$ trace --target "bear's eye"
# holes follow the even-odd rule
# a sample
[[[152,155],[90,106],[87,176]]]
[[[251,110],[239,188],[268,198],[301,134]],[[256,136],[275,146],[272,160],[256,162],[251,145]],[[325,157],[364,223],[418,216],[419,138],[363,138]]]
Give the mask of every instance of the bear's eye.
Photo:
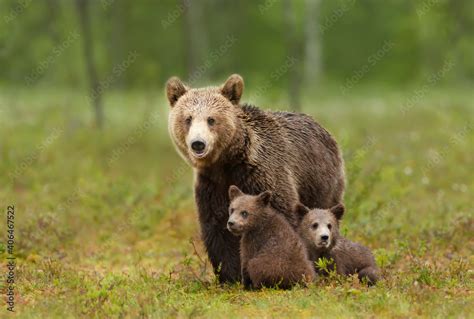
[[[332,227],[331,223],[330,225],[329,223],[327,227],[329,228],[327,229],[329,229],[333,228]]]
[[[229,211],[229,215],[230,215],[234,212],[234,208],[230,208]]]
[[[189,116],[185,119],[185,123],[188,125],[190,125],[192,121],[192,117],[190,116]]]
[[[209,126],[213,126],[215,123],[215,119],[211,117],[210,116],[207,120]]]
[[[315,224],[311,224],[313,225],[311,226],[314,230],[318,228],[318,223],[313,223]]]
[[[242,211],[241,214],[242,217],[247,218],[248,216],[248,212],[246,211]]]

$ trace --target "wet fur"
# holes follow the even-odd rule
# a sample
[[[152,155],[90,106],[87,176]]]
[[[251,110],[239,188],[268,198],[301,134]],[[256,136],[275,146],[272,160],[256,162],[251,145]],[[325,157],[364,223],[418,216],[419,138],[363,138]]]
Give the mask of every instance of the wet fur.
[[[176,99],[175,89],[181,86],[172,81],[167,87],[168,97],[175,99],[170,113],[169,130],[179,152],[195,169],[195,198],[199,213],[199,218],[203,239],[212,265],[221,282],[234,282],[240,280],[239,240],[226,229],[229,202],[227,191],[230,185],[236,185],[246,193],[257,194],[270,189],[274,194],[271,203],[276,210],[285,216],[292,225],[296,226],[296,220],[293,209],[298,201],[310,207],[329,207],[339,202],[342,198],[344,190],[344,173],[342,157],[335,141],[329,133],[311,118],[303,114],[265,111],[253,106],[239,103],[240,94],[233,92],[224,94],[223,88],[228,86],[228,82],[236,81],[235,76],[229,79],[223,87],[212,87],[201,89],[190,89]],[[219,117],[220,124],[213,128],[218,139],[216,153],[205,163],[197,162],[191,158],[183,142],[186,135],[186,128],[182,125],[184,114],[195,111],[199,116],[209,113]]]

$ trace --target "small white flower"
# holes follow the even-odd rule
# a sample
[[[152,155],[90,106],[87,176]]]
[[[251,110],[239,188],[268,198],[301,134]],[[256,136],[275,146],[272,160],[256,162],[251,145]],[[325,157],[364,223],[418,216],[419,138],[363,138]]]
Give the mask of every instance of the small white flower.
[[[404,171],[405,175],[409,175],[408,176],[412,175],[413,171],[411,167],[407,166],[408,167],[405,167]]]
[[[428,177],[424,176],[422,179],[422,184],[427,185],[428,185],[430,181]]]

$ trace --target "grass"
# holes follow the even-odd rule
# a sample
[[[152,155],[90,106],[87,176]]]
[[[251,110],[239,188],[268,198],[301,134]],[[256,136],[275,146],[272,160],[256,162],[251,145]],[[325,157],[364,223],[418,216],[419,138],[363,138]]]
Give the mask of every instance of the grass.
[[[375,287],[367,288],[354,278],[322,278],[308,288],[297,287],[290,291],[267,290],[246,293],[239,285],[221,287],[215,281],[200,239],[192,192],[192,172],[175,152],[167,133],[167,106],[162,95],[150,93],[109,94],[106,101],[107,127],[102,133],[91,127],[90,111],[84,98],[74,92],[7,89],[0,93],[0,201],[3,207],[12,204],[16,207],[16,314],[21,318],[68,317],[153,317],[212,317],[223,318],[246,317],[382,317],[401,318],[412,317],[464,318],[473,317],[474,221],[472,199],[474,184],[474,96],[466,91],[441,89],[431,91],[402,112],[401,108],[414,95],[410,92],[355,92],[349,98],[327,93],[305,101],[305,109],[334,134],[344,151],[348,180],[345,198],[347,209],[342,230],[348,237],[371,247],[382,270],[384,279]],[[2,244],[7,235],[3,221],[0,226]],[[2,269],[6,269],[6,252],[0,254]],[[275,105],[276,101],[262,101],[261,106]],[[7,313],[3,302],[0,316]]]

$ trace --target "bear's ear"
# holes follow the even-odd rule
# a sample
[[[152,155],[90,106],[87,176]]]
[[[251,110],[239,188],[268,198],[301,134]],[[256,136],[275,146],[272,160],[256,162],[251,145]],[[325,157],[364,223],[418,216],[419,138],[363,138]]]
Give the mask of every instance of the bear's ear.
[[[258,199],[257,199],[259,203],[263,206],[267,206],[269,203],[272,197],[272,192],[270,191],[265,191],[258,195]]]
[[[169,103],[171,107],[173,107],[179,98],[186,93],[188,89],[178,77],[172,77],[167,81],[166,88],[166,92]]]
[[[298,203],[295,208],[295,211],[297,215],[298,220],[301,221],[304,217],[309,211],[309,208],[304,205],[300,203]]]
[[[244,84],[243,80],[241,76],[237,74],[233,74],[226,80],[225,84],[221,87],[221,92],[226,98],[230,100],[232,104],[237,105],[239,102],[243,92]]]
[[[336,217],[337,221],[338,220],[342,219],[342,217],[345,211],[345,208],[343,204],[341,203],[340,203],[330,208],[331,213]]]
[[[232,201],[237,197],[242,196],[244,193],[236,186],[235,185],[231,185],[228,190],[229,196],[230,201]]]

